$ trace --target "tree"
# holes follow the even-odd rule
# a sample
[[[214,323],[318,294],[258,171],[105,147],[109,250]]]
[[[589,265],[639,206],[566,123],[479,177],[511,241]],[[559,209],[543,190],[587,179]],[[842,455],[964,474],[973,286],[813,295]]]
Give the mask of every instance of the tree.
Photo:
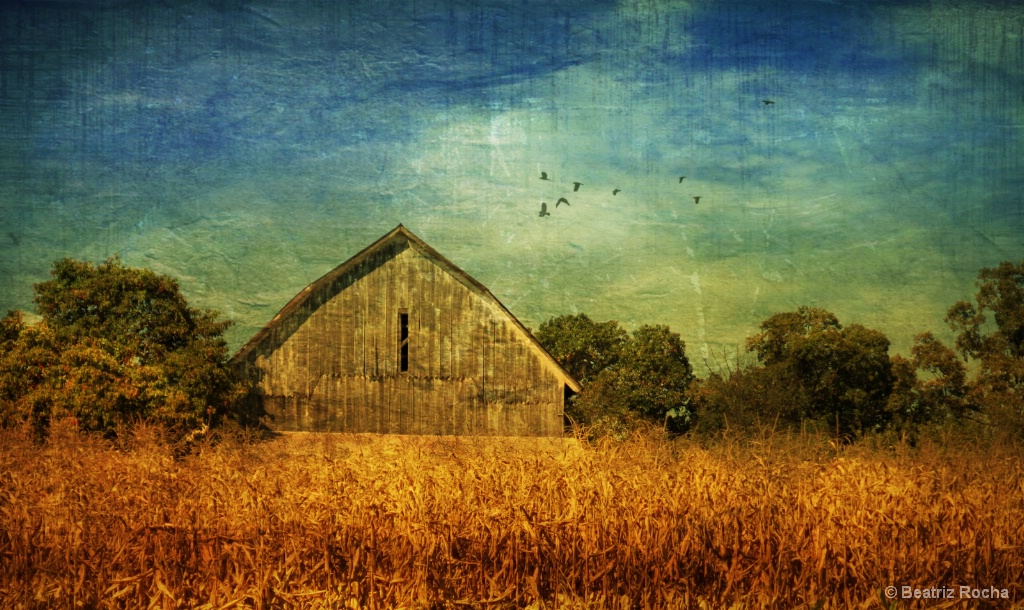
[[[603,420],[614,428],[628,427],[637,421],[646,421],[662,425],[674,432],[681,432],[688,428],[693,418],[693,411],[689,408],[686,391],[693,379],[692,368],[685,354],[685,345],[679,335],[663,325],[643,325],[619,343],[616,356],[609,359],[612,363],[598,371],[575,401],[573,411],[584,423],[596,423]]]
[[[1005,261],[995,268],[984,268],[978,273],[976,301],[977,306],[961,300],[949,309],[946,320],[954,331],[959,331],[955,345],[965,358],[981,359],[998,356],[1019,360],[1024,359],[1024,259],[1018,265]],[[996,326],[987,334],[982,333],[987,320],[986,312],[991,312]]]
[[[883,333],[854,324],[844,329],[832,313],[820,308],[800,307],[797,311],[775,314],[761,324],[761,332],[747,339],[747,350],[757,354],[759,361],[777,377],[791,384],[796,409],[779,409],[778,416],[788,412],[803,419],[817,420],[843,436],[885,428],[888,422],[887,402],[893,386],[892,366],[888,353],[889,341]]]
[[[981,364],[975,377],[969,384],[971,398],[981,404],[992,423],[1016,433],[1024,433],[1024,259],[1018,265],[1004,260],[996,268],[984,268],[979,272],[976,284],[978,291],[975,297],[976,305],[961,300],[948,309],[946,320],[952,330],[958,333],[954,345],[965,361],[974,360]]]
[[[28,421],[43,431],[51,418],[74,417],[83,429],[112,433],[118,426],[136,418],[148,418],[167,425],[180,434],[199,428],[201,424],[214,425],[231,412],[242,389],[227,367],[227,347],[222,335],[230,322],[218,321],[218,312],[189,308],[174,279],[145,269],[127,268],[115,257],[99,265],[68,259],[57,260],[51,271],[52,280],[35,285],[35,300],[43,320],[27,328],[18,314],[9,314],[0,325],[0,336],[5,348],[0,358],[0,406],[4,422]]]
[[[959,419],[978,409],[969,395],[966,366],[958,360],[954,351],[945,345],[929,331],[915,336],[910,359],[894,355],[892,362],[894,384],[889,399],[889,410],[897,427],[906,431],[912,431],[921,425],[953,419]]]
[[[760,361],[769,365],[785,361],[790,357],[796,341],[831,330],[841,330],[841,326],[837,318],[831,312],[819,308],[801,307],[795,312],[778,313],[763,321],[760,326],[762,332],[746,339],[747,350],[755,353]]]
[[[536,336],[541,345],[579,382],[583,385],[589,384],[603,370],[614,364],[618,360],[622,347],[628,340],[628,334],[614,321],[596,323],[585,314],[581,313],[574,315],[565,315],[553,318],[541,324]]]

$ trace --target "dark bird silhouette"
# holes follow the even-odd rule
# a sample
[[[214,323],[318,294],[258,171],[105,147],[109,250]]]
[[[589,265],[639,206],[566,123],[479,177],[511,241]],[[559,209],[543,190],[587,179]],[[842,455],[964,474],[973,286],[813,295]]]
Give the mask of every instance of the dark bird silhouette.
[[[541,174],[540,179],[543,180],[549,180],[548,176],[546,172],[542,171]]]
[[[574,182],[574,192],[578,191],[580,187],[583,184],[580,182]]]
[[[762,100],[762,101],[765,106],[775,104],[775,103],[773,100],[767,99]]]
[[[617,195],[621,190],[617,188],[614,188],[612,192],[613,196]]]
[[[695,205],[699,204],[700,198],[701,200],[701,196],[694,196]]]
[[[570,205],[567,199],[563,197],[557,200],[556,205],[556,209],[561,203],[565,203],[566,205]]]
[[[686,176],[680,176],[679,179],[679,183],[682,183]]]
[[[547,206],[546,202],[542,202],[541,207],[539,214],[540,217],[550,216],[550,212],[547,212]]]

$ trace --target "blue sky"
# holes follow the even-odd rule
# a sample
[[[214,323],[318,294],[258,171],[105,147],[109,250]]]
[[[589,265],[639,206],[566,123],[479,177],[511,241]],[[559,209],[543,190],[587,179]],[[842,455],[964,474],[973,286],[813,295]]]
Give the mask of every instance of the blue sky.
[[[238,347],[300,289],[402,222],[484,284],[529,327],[559,314],[583,312],[598,320],[667,324],[682,335],[695,362],[735,348],[768,315],[806,305],[826,307],[842,320],[886,331],[895,351],[906,353],[914,334],[930,329],[945,335],[944,312],[955,300],[970,298],[979,268],[1024,259],[1021,130],[1024,126],[1024,12],[1010,3],[805,1],[779,2],[468,2],[426,1],[364,2],[215,0],[179,2],[42,0],[0,7],[0,308],[31,308],[31,284],[45,279],[51,261],[62,256],[100,260],[110,255],[178,277],[189,301],[235,319],[231,347]],[[552,216],[537,216],[544,201]]]

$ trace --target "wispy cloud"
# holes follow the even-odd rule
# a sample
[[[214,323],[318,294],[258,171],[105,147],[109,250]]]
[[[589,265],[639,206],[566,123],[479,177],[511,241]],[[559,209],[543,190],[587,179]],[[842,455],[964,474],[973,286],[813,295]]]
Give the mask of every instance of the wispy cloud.
[[[240,321],[234,340],[242,340],[295,290],[402,221],[490,287],[533,326],[552,315],[576,310],[632,323],[663,322],[707,346],[737,343],[770,313],[812,303],[889,332],[901,347],[920,329],[942,330],[941,313],[953,300],[967,296],[978,267],[1021,257],[1022,125],[1023,16],[1010,5],[897,2],[496,2],[306,2],[111,4],[98,12],[70,2],[31,3],[3,9],[15,24],[37,10],[39,27],[11,31],[3,50],[11,114],[0,143],[7,174],[0,201],[13,238],[0,242],[0,286],[9,306],[28,307],[30,279],[45,275],[48,258],[124,253],[126,260],[177,274],[204,306],[219,307]],[[544,201],[553,215],[537,216]]]

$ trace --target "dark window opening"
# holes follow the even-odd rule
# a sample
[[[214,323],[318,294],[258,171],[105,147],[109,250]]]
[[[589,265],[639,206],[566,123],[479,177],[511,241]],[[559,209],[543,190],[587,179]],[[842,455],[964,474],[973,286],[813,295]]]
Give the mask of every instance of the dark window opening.
[[[409,364],[409,340],[408,317],[408,313],[400,310],[399,315],[399,372],[407,372]]]

